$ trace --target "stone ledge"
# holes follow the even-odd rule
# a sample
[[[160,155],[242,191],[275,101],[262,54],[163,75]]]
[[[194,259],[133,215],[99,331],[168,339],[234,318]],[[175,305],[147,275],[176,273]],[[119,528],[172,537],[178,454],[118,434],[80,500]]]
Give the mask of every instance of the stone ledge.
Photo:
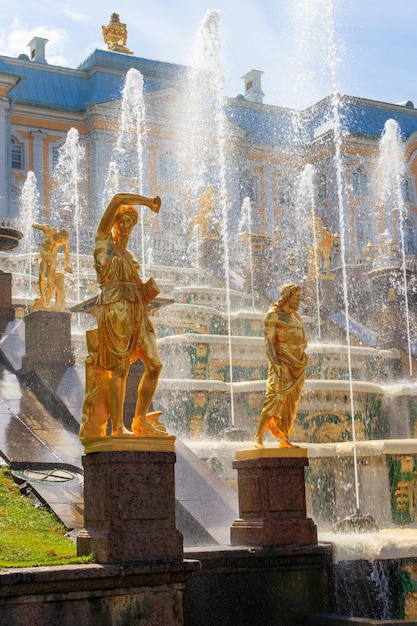
[[[130,587],[151,586],[182,582],[200,568],[199,560],[186,559],[182,561],[165,561],[141,562],[126,564],[93,564],[27,568],[18,568],[0,573],[0,604],[2,599],[19,596],[44,594],[49,595],[75,593],[83,591],[124,589]]]

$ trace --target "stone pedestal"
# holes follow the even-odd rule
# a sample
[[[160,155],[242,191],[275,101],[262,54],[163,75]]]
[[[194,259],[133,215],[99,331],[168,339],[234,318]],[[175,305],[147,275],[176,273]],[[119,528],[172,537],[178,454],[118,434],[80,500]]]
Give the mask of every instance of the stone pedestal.
[[[12,306],[12,274],[0,272],[0,332],[4,331],[6,327],[8,322],[13,320],[15,316],[13,307]]]
[[[313,316],[317,315],[318,309],[317,296],[319,299],[321,313],[327,313],[332,312],[337,309],[335,285],[334,276],[319,278],[317,283],[315,279],[308,279],[303,282],[303,300],[304,306],[303,311],[305,315]]]
[[[36,311],[25,317],[25,354],[22,359],[22,373],[26,373],[37,370],[41,367],[46,367],[52,370],[56,367],[60,369],[74,364],[74,354],[71,345],[71,314],[66,312],[46,311]]]
[[[239,519],[234,522],[231,528],[231,545],[283,546],[288,545],[311,545],[317,543],[317,529],[313,521],[306,517],[306,508],[304,470],[308,463],[305,449],[266,449],[262,450],[249,450],[237,452],[233,467],[238,471]]]
[[[183,560],[183,541],[181,533],[175,528],[175,495],[174,474],[175,452],[111,451],[90,453],[83,456],[84,476],[84,520],[85,528],[77,538],[77,551],[80,556],[94,552],[96,561],[100,563],[112,563],[160,560]]]

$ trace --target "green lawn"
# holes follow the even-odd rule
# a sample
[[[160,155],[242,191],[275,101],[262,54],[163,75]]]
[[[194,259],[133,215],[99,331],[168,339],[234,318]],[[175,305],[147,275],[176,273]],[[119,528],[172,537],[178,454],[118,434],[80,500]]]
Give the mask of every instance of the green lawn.
[[[74,541],[65,535],[66,529],[53,513],[47,510],[34,507],[28,498],[22,495],[18,487],[14,482],[9,468],[3,465],[0,469],[0,569],[19,567],[39,566],[91,562],[93,557],[76,557],[76,545]]]

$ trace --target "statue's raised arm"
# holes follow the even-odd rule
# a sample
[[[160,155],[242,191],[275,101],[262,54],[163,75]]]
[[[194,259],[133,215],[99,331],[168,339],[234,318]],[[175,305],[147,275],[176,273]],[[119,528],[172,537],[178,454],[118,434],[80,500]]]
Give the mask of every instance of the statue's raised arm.
[[[103,214],[97,228],[97,234],[99,237],[106,236],[110,233],[113,226],[120,207],[123,205],[142,205],[146,206],[156,213],[159,212],[161,205],[161,200],[158,196],[152,197],[147,197],[137,194],[126,192],[119,192],[113,196]]]

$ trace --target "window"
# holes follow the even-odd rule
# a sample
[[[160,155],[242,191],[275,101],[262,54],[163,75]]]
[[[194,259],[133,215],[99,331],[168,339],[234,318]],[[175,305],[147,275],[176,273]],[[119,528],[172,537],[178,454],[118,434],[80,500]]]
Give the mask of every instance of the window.
[[[404,250],[406,255],[415,255],[417,251],[415,236],[415,229],[413,226],[412,220],[408,217],[405,217],[403,225],[404,231]]]
[[[356,208],[355,219],[355,225],[356,245],[358,251],[362,250],[364,246],[370,243],[376,244],[377,240],[377,229],[376,218],[370,207],[365,204],[361,204]]]
[[[176,160],[171,153],[167,152],[160,152],[157,157],[157,172],[158,182],[163,183],[176,182],[179,177],[178,169],[178,165]]]
[[[290,207],[294,205],[294,181],[292,181],[286,176],[280,176],[276,183],[276,194],[278,205],[283,206],[288,206]]]
[[[52,172],[54,171],[56,166],[57,166],[59,158],[59,151],[61,147],[61,146],[57,147],[53,147],[51,151],[51,168]]]
[[[407,202],[412,202],[411,181],[407,178],[402,181],[402,188],[403,200]]]
[[[240,181],[240,191],[241,203],[247,196],[255,205],[259,204],[259,199],[260,195],[259,190],[259,182],[257,177],[252,175],[252,173],[248,171],[244,172]]]
[[[356,196],[368,196],[368,178],[366,173],[363,167],[358,167],[356,170],[352,171],[351,177],[351,181],[352,193]]]
[[[13,138],[11,140],[11,167],[14,169],[23,169],[23,146]]]
[[[323,173],[319,173],[316,177],[317,197],[318,201],[323,202],[327,201],[328,195],[328,186],[327,175]]]

